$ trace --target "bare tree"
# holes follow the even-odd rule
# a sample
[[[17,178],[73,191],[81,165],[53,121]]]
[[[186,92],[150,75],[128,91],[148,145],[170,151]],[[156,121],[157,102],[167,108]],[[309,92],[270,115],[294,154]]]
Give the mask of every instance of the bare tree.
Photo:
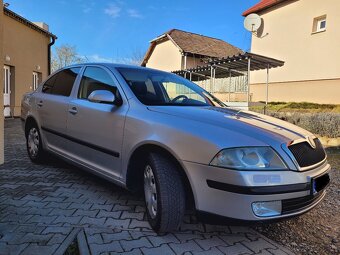
[[[125,57],[117,57],[115,58],[115,62],[124,64],[135,65],[141,65],[145,55],[144,51],[138,48],[136,48],[132,50],[130,54],[129,54]]]
[[[72,64],[81,63],[85,61],[84,57],[81,57],[78,53],[75,46],[65,44],[58,47],[55,47],[55,51],[52,57],[51,64],[51,68],[52,72],[53,72],[59,69]]]

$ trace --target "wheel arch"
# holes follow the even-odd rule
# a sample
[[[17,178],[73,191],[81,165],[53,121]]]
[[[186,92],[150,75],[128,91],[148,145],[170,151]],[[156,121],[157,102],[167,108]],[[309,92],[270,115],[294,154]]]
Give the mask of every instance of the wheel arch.
[[[29,130],[28,129],[29,127],[31,127],[29,126],[33,124],[37,126],[38,128],[38,123],[34,117],[30,115],[31,116],[29,116],[26,118],[24,128],[25,136],[26,138]]]
[[[141,167],[145,161],[147,157],[148,153],[153,152],[160,153],[164,155],[168,158],[175,164],[178,171],[182,178],[186,196],[186,207],[191,209],[195,209],[195,201],[193,192],[190,181],[187,175],[184,167],[179,159],[170,149],[165,146],[161,144],[149,142],[140,145],[135,148],[131,154],[128,160],[126,175],[126,186],[128,190],[134,191],[138,191],[142,189],[143,171]]]

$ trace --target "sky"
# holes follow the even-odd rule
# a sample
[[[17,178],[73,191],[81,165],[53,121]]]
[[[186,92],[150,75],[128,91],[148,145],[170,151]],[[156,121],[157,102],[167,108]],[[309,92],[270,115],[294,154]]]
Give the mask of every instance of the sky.
[[[175,28],[221,39],[230,43],[244,50],[250,50],[251,33],[244,29],[242,12],[257,3],[260,0],[172,0],[168,1],[154,0],[79,0],[3,0],[10,4],[8,8],[31,21],[45,22],[49,25],[50,31],[58,37],[55,46],[66,44],[75,46],[79,55],[84,56],[90,61],[109,62],[116,62],[123,59],[128,59],[134,55],[144,54],[149,46],[149,41],[169,30]]]

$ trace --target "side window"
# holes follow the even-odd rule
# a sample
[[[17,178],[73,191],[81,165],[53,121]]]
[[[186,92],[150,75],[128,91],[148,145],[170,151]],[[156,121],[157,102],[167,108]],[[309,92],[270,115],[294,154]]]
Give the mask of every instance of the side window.
[[[117,98],[120,97],[115,84],[113,80],[108,73],[104,69],[97,67],[87,67],[84,72],[81,82],[78,94],[78,98],[83,99],[87,99],[88,97],[93,91],[98,90],[107,90],[113,93]]]
[[[51,94],[52,90],[52,86],[53,87],[56,80],[58,74],[56,74],[54,75],[47,80],[44,84],[42,88],[42,92],[44,93]]]
[[[57,76],[56,80],[52,88],[51,94],[65,96],[69,96],[71,92],[74,83],[79,72],[81,68],[77,67],[78,68],[74,68],[66,69],[58,73]]]

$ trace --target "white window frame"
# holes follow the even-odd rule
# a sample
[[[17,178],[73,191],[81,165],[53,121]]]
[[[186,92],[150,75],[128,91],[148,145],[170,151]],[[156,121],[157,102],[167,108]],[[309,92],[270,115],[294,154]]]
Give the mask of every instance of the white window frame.
[[[326,31],[327,25],[327,15],[321,15],[323,16],[316,17],[314,18],[313,23],[313,27],[312,34],[314,33],[318,33]],[[322,28],[321,26],[324,21],[325,23],[325,27]]]
[[[317,25],[316,32],[321,32],[326,30],[327,23],[326,18],[321,18],[323,19],[318,19],[317,21]],[[325,27],[323,28],[321,28],[322,21],[323,22],[325,22]]]
[[[33,85],[32,83],[33,87],[33,90],[36,90],[39,84],[39,73],[35,72],[31,73],[33,74]]]

